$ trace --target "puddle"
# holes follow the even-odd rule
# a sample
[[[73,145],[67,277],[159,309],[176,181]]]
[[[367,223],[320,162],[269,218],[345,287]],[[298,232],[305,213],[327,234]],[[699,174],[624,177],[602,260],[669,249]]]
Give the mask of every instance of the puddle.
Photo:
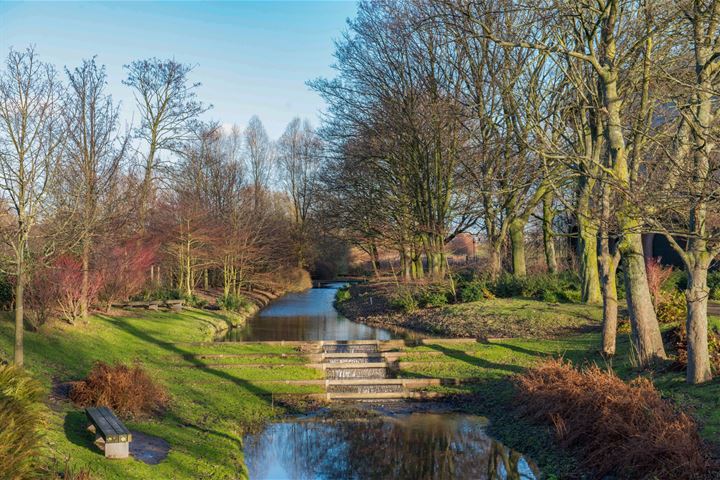
[[[170,449],[170,445],[164,439],[154,436],[135,431],[131,431],[132,435],[132,440],[130,443],[130,455],[137,460],[150,465],[156,465],[163,461],[167,456]]]
[[[252,480],[315,479],[399,479],[404,480],[445,479],[508,479],[527,480],[541,478],[535,465],[521,454],[509,449],[486,434],[487,420],[481,417],[451,413],[412,413],[406,414],[341,420],[323,417],[307,417],[286,422],[271,424],[262,432],[245,436],[244,442],[245,460]]]

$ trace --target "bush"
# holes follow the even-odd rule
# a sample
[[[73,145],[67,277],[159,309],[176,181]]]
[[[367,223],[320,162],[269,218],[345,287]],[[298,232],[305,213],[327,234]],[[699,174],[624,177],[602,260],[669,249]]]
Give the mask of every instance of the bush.
[[[122,364],[110,365],[98,361],[93,367],[86,379],[74,384],[70,393],[71,400],[81,407],[94,406],[107,406],[119,414],[134,417],[143,417],[159,411],[166,407],[169,399],[167,392],[155,383],[142,367],[137,364],[131,367]]]
[[[186,304],[192,307],[196,308],[201,309],[207,306],[208,302],[206,299],[198,297],[197,295],[193,294],[187,295],[182,296]]]
[[[418,293],[418,304],[423,308],[427,308],[438,307],[442,306],[447,305],[448,301],[448,293],[441,289],[433,288],[429,288]]]
[[[147,289],[136,295],[129,297],[134,301],[154,301],[177,300],[184,298],[179,290],[175,288],[165,287],[160,287],[153,289]]]
[[[335,302],[339,304],[347,301],[351,299],[351,295],[349,286],[343,286],[342,288],[338,289],[335,295]]]
[[[676,351],[675,366],[684,371],[687,366],[687,331],[685,322],[680,322],[678,325],[669,331],[669,336]],[[720,370],[720,331],[714,328],[710,328],[708,332],[708,346],[710,361],[712,368],[716,372]]]
[[[659,323],[663,324],[680,323],[684,324],[687,316],[687,304],[685,294],[678,292],[668,292],[661,296],[661,300],[656,307],[656,313]]]
[[[390,300],[390,304],[392,308],[406,313],[411,313],[418,309],[418,303],[413,294],[412,291],[406,288],[402,288],[392,296]]]
[[[459,283],[458,287],[460,300],[464,303],[480,301],[488,297],[489,291],[486,282],[478,280],[473,280]]]
[[[709,468],[707,459],[702,455],[703,447],[694,420],[662,397],[649,380],[642,378],[626,383],[613,374],[592,366],[582,371],[574,369],[571,364],[556,360],[548,360],[516,378],[518,404],[522,414],[534,420],[551,425],[562,445],[573,450],[584,466],[592,471],[594,479],[612,475],[622,478],[661,478],[688,479],[701,477]]]
[[[580,301],[580,293],[578,287],[579,281],[574,274],[566,273],[534,275],[520,278],[504,272],[497,280],[488,284],[489,289],[495,296],[503,298],[522,297],[554,303],[568,303]]]
[[[0,460],[0,479],[12,479],[29,478],[34,476],[37,468],[36,461],[42,442],[41,428],[44,422],[43,410],[42,406],[43,390],[40,384],[25,373],[20,369],[13,366],[0,365]]]
[[[218,305],[225,310],[240,313],[251,310],[253,304],[245,297],[241,295],[231,294],[222,297],[217,300]]]

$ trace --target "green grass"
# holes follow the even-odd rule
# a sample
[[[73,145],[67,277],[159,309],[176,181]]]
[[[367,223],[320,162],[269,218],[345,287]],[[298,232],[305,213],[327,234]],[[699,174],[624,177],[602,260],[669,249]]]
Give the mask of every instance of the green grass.
[[[88,466],[99,479],[233,479],[247,476],[242,453],[242,435],[244,431],[285,412],[274,396],[289,393],[314,393],[322,391],[319,387],[267,383],[269,379],[316,379],[322,377],[322,372],[299,365],[293,357],[280,360],[268,355],[294,352],[293,348],[281,346],[224,344],[202,345],[196,342],[212,340],[218,330],[226,327],[233,320],[220,314],[188,309],[182,313],[136,313],[128,317],[94,316],[88,324],[75,327],[56,325],[38,333],[26,332],[26,367],[50,390],[53,381],[61,382],[83,378],[95,361],[116,362],[140,361],[153,377],[168,389],[172,398],[168,411],[159,419],[126,422],[129,428],[166,439],[172,447],[168,458],[157,466],[150,466],[135,460],[108,461],[92,443],[92,438],[85,430],[84,412],[68,402],[53,402],[48,410],[47,440],[49,444],[46,454],[63,460],[69,456],[74,466]],[[192,355],[205,354],[241,354],[246,353],[264,354],[238,363],[267,364],[262,367],[197,368],[212,363],[223,363],[213,359],[200,359]],[[5,315],[0,321],[0,357],[12,358],[13,325]]]
[[[206,343],[233,320],[217,313],[191,310],[179,314],[139,312],[127,317],[94,316],[87,325],[48,327],[44,332],[26,332],[26,366],[49,390],[53,382],[84,378],[94,361],[119,362],[141,361],[150,374],[170,392],[172,400],[168,411],[160,419],[126,422],[131,429],[158,436],[169,442],[172,448],[167,460],[153,467],[134,460],[108,462],[91,443],[82,411],[67,402],[52,403],[48,411],[50,419],[47,429],[48,451],[60,459],[70,457],[75,466],[89,466],[101,479],[204,479],[243,478],[246,474],[242,452],[242,433],[291,410],[275,395],[323,392],[322,386],[272,383],[272,380],[309,380],[322,378],[322,371],[302,366],[307,360],[299,356],[278,357],[284,353],[298,353],[291,346],[225,343]],[[598,354],[600,314],[599,307],[571,304],[554,304],[522,299],[497,299],[431,309],[434,315],[444,314],[444,322],[526,337],[494,339],[488,341],[408,347],[403,362],[423,362],[401,368],[400,377],[476,378],[477,384],[431,389],[448,394],[475,394],[459,399],[464,410],[492,418],[491,433],[506,444],[527,454],[541,465],[545,472],[563,476],[574,462],[554,446],[552,432],[547,428],[530,425],[514,417],[510,406],[514,395],[510,377],[549,355],[565,357],[577,364],[591,362],[606,365]],[[641,374],[651,376],[664,395],[675,400],[699,420],[703,437],[710,439],[720,438],[720,379],[699,387],[685,384],[683,371],[637,372],[630,366],[628,334],[618,335],[618,354],[611,365],[619,375],[629,379]],[[0,358],[11,358],[13,327],[8,316],[0,317]],[[254,355],[250,357],[200,358],[201,355]],[[237,366],[233,363],[253,363],[260,367]],[[720,318],[711,318],[712,324],[720,326]]]

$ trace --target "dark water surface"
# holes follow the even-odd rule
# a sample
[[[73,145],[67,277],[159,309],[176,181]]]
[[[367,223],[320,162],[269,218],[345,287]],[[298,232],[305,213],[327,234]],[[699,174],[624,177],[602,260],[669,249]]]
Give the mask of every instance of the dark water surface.
[[[399,337],[389,331],[353,322],[339,314],[333,306],[335,295],[338,289],[342,287],[344,283],[332,283],[320,288],[309,289],[303,292],[288,294],[272,302],[257,315],[248,320],[244,326],[229,330],[223,340],[230,341],[272,341],[285,340],[302,341],[331,340],[386,340]]]
[[[505,447],[485,434],[486,420],[481,417],[457,414],[413,413],[408,415],[385,416],[368,419],[335,420],[324,418],[307,418],[269,425],[264,431],[244,437],[244,456],[252,480],[269,479],[325,480],[348,479],[448,480],[453,479],[539,479],[539,472],[534,465],[520,454]]]

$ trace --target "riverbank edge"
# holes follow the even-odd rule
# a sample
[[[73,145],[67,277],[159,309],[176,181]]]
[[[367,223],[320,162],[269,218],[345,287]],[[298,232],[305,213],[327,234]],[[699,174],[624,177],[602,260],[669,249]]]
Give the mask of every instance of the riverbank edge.
[[[553,429],[526,420],[514,406],[516,391],[513,380],[514,375],[510,374],[501,379],[488,378],[484,381],[473,386],[471,392],[447,395],[436,400],[451,402],[460,412],[485,416],[491,421],[488,430],[490,435],[516,451],[520,451],[536,462],[543,474],[543,478],[562,478],[581,479],[592,478],[592,473],[582,468],[582,459],[574,457],[572,452],[559,445]],[[368,295],[367,289],[379,287],[370,283],[350,287],[350,298],[340,302],[335,301],[335,308],[343,315],[352,321],[378,328],[393,329],[400,328],[426,335],[440,335],[446,337],[461,337],[466,335],[456,333],[451,329],[427,329],[427,323],[418,322],[418,312],[408,313],[398,311],[392,308],[384,291],[385,298],[369,302],[361,300],[359,294]],[[532,340],[540,342],[547,339],[570,338],[577,334],[594,332],[600,329],[584,329],[576,331],[570,331],[562,335],[540,335]],[[709,458],[720,461],[720,443],[705,437]],[[673,395],[673,391],[658,387],[663,396],[671,400],[680,408],[684,408],[685,402]],[[492,335],[476,334],[476,338],[483,341],[521,339],[525,337],[496,337]],[[545,304],[565,310],[576,304]],[[533,305],[544,303],[525,299],[508,299]],[[491,305],[492,301],[479,301],[479,306]],[[699,425],[703,425],[703,418],[694,414]],[[592,357],[595,352],[588,351],[586,361]],[[439,308],[425,310],[438,314]],[[593,308],[593,306],[577,305],[578,308]]]

